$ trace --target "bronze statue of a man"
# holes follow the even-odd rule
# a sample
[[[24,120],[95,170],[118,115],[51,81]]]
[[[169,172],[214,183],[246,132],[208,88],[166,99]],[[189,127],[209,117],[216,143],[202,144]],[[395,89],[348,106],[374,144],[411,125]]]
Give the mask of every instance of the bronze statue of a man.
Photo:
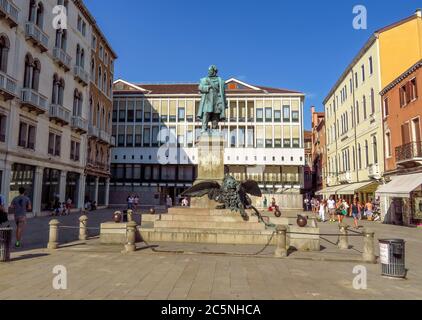
[[[216,66],[212,65],[209,69],[207,77],[200,80],[199,89],[202,96],[197,117],[202,123],[202,128],[201,133],[209,133],[208,124],[211,120],[213,130],[217,130],[219,122],[224,121],[226,118],[225,114],[227,106],[225,91],[225,83],[223,79],[217,76],[218,70]]]

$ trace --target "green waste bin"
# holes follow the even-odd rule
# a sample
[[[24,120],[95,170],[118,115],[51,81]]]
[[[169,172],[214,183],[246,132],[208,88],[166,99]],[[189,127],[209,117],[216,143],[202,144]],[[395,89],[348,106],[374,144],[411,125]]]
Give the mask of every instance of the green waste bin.
[[[382,275],[387,277],[396,278],[405,278],[407,272],[405,264],[405,241],[401,239],[394,239],[392,240],[379,240],[380,248],[380,257],[382,268]]]

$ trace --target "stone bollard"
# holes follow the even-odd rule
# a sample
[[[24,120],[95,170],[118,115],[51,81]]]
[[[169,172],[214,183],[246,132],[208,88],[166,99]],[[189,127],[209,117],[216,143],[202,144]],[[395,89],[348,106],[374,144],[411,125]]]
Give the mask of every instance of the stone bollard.
[[[134,221],[133,216],[133,210],[127,210],[127,221],[130,222]]]
[[[136,244],[135,246],[136,240],[136,231],[137,223],[133,221],[132,221],[127,224],[127,242],[125,246],[125,252],[135,252],[136,250]]]
[[[287,249],[287,227],[282,225],[281,226],[277,226],[276,231],[276,238],[277,248],[276,248],[274,256],[277,258],[283,258],[287,257],[288,254]]]
[[[363,230],[364,240],[364,246],[363,250],[362,259],[365,262],[372,263],[376,263],[377,259],[375,255],[375,244],[374,246],[375,240],[375,233],[372,231],[365,229]]]
[[[344,224],[340,224],[339,227],[340,234],[338,241],[338,246],[340,249],[345,250],[349,249],[349,241],[347,231],[349,227],[348,225]]]
[[[58,220],[54,219],[55,220],[51,220],[49,224],[50,227],[49,232],[49,240],[47,248],[51,250],[53,250],[57,249],[59,245],[58,240],[59,234],[58,234],[60,222]]]
[[[88,239],[88,232],[87,227],[88,217],[85,215],[84,215],[79,218],[80,225],[79,228],[79,239],[80,241],[84,241]]]

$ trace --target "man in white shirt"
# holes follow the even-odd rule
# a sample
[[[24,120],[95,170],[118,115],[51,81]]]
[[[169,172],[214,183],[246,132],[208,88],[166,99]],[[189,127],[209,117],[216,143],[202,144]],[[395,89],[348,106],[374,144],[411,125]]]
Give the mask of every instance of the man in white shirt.
[[[336,214],[336,203],[333,197],[329,197],[331,198],[327,201],[327,207],[329,212],[330,218],[330,222],[336,222],[335,218]]]

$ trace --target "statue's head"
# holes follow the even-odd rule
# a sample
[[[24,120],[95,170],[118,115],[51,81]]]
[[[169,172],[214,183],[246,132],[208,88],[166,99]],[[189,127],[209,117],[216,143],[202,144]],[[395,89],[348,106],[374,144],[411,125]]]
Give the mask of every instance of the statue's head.
[[[211,65],[208,70],[208,74],[210,77],[214,77],[217,76],[218,72],[218,70],[216,66],[215,65]]]
[[[223,184],[226,189],[236,189],[237,185],[237,182],[235,178],[228,174],[229,175],[226,175],[224,179]]]

